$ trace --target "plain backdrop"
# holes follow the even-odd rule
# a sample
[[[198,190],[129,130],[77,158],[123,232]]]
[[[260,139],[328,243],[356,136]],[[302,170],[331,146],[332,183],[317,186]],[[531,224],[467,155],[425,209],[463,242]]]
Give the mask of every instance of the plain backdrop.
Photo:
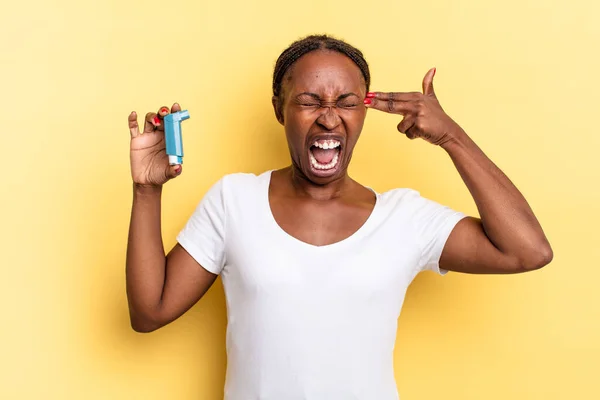
[[[409,289],[399,325],[394,367],[402,399],[510,400],[600,399],[597,377],[600,355],[599,234],[600,166],[598,153],[600,6],[596,1],[500,0],[424,1],[177,1],[36,1],[4,2],[0,16],[0,91],[2,168],[0,206],[1,264],[0,399],[220,399],[226,366],[225,342],[226,312],[221,280],[183,318],[147,336],[130,329],[125,292],[125,252],[132,193],[129,166],[127,116],[134,109],[141,115],[177,101],[192,115],[183,125],[185,156],[183,175],[165,187],[163,199],[163,237],[167,249],[207,189],[227,172],[259,172],[287,165],[289,158],[282,127],[275,120],[270,103],[272,70],[278,54],[295,39],[311,33],[331,33],[362,49],[371,67],[373,91],[417,91],[428,68],[438,67],[434,84],[442,106],[522,190],[541,222],[556,254],[553,263],[540,271],[514,276],[419,275]],[[353,178],[380,191],[410,186],[430,198],[471,215],[478,215],[472,200],[445,151],[421,141],[410,141],[394,130],[400,118],[370,111],[350,169]]]

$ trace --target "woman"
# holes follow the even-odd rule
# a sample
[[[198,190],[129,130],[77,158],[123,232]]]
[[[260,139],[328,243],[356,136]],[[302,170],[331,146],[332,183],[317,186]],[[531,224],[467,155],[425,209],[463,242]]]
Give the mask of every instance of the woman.
[[[221,273],[228,309],[227,351],[228,360],[225,399],[370,399],[398,399],[393,370],[393,351],[397,321],[407,287],[419,271],[478,273],[516,273],[538,269],[552,261],[552,251],[534,214],[519,191],[440,107],[433,88],[434,69],[428,72],[423,81],[423,93],[395,93],[369,92],[370,73],[360,50],[327,36],[310,36],[292,44],[277,60],[273,81],[273,106],[277,120],[284,126],[292,162],[289,168],[259,174],[234,174],[225,176],[208,191],[179,235],[177,244],[165,257],[160,230],[160,198],[163,184],[182,173],[180,167],[169,167],[164,149],[162,119],[170,110],[165,107],[146,115],[144,131],[140,133],[135,112],[129,118],[134,196],[127,257],[127,287],[132,327],[139,332],[151,332],[175,320],[199,300]],[[481,218],[469,218],[405,188],[379,194],[349,178],[347,171],[354,147],[358,141],[368,109],[403,115],[397,129],[411,139],[421,138],[447,151],[478,206]],[[175,103],[170,112],[181,110]]]

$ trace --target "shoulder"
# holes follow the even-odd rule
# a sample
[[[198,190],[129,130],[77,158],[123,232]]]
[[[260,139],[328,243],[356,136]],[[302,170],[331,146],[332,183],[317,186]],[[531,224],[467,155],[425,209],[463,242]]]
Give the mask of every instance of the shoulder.
[[[241,172],[228,174],[224,175],[215,185],[220,186],[221,190],[224,195],[239,194],[244,193],[248,194],[261,187],[268,182],[270,175],[270,171],[269,171],[258,174]]]
[[[260,199],[260,194],[263,188],[267,187],[269,175],[267,172],[258,175],[250,173],[233,173],[224,175],[213,183],[205,193],[201,197],[196,209],[196,213],[208,212],[214,214],[224,214],[233,212],[237,209],[251,207]]]
[[[400,207],[407,209],[415,206],[423,200],[424,200],[419,191],[409,188],[395,188],[378,194],[378,200],[381,204],[381,205],[391,209],[396,209]]]
[[[221,203],[223,207],[227,209],[235,204],[241,203],[250,206],[254,203],[262,198],[262,194],[267,190],[270,180],[270,170],[259,174],[239,172],[224,175],[219,180],[215,182],[205,195],[203,199],[212,199],[212,201]]]
[[[422,196],[420,192],[414,189],[408,188],[396,188],[378,195],[378,197],[382,204],[382,208],[386,209],[386,213],[390,216],[398,216],[403,218],[407,218],[415,223],[419,224],[437,217],[444,218],[450,215],[458,214],[457,212],[446,205],[426,197]]]
[[[419,192],[410,188],[395,188],[381,193],[377,193],[377,200],[376,207],[379,213],[382,217],[385,225],[397,226],[401,226],[405,229],[412,226],[414,222],[414,217],[419,207],[418,204],[421,197]]]

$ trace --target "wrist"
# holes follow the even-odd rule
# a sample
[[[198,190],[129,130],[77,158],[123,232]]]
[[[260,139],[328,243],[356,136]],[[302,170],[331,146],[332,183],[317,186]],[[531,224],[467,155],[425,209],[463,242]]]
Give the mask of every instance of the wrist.
[[[134,182],[133,185],[134,194],[137,195],[145,196],[160,195],[162,192],[162,185],[157,185],[139,184]]]
[[[460,147],[464,144],[464,140],[468,137],[465,131],[458,127],[448,133],[447,138],[444,142],[440,144],[440,148],[441,147],[448,152],[458,147]]]

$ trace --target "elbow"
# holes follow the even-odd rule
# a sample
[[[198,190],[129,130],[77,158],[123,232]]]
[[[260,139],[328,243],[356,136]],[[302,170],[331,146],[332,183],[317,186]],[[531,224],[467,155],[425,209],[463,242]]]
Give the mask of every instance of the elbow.
[[[137,313],[130,312],[130,321],[131,327],[135,332],[142,333],[149,333],[157,330],[163,326],[157,319],[147,315],[141,315]]]
[[[138,333],[149,333],[154,331],[160,328],[160,326],[143,322],[135,321],[137,322],[131,321],[131,326],[134,331]]]
[[[550,245],[547,242],[543,244],[538,246],[534,249],[530,251],[528,255],[525,259],[520,262],[519,268],[522,272],[526,272],[540,269],[549,264],[550,264],[554,256],[553,251]]]

